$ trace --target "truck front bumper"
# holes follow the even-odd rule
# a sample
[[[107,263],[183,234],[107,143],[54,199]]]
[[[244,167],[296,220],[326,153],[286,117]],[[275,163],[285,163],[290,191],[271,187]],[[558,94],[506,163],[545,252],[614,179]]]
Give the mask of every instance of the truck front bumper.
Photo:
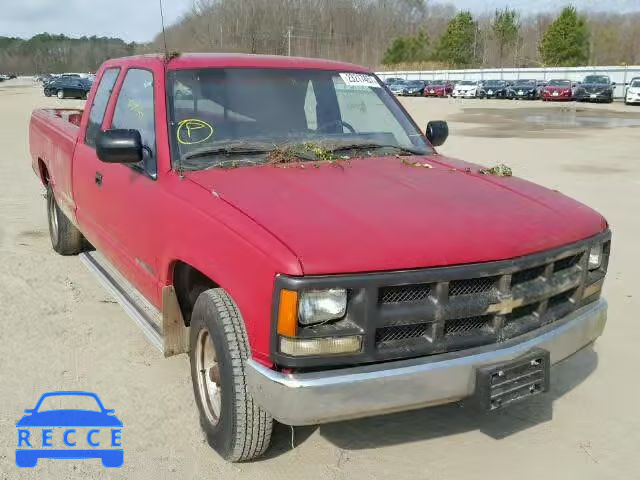
[[[309,425],[396,412],[458,401],[475,394],[476,368],[515,359],[537,348],[549,351],[553,365],[590,344],[602,334],[607,318],[607,302],[602,299],[577,310],[560,321],[503,343],[489,345],[467,350],[413,359],[309,373],[286,374],[269,369],[252,360],[248,361],[247,374],[249,389],[254,399],[277,420],[287,425]]]

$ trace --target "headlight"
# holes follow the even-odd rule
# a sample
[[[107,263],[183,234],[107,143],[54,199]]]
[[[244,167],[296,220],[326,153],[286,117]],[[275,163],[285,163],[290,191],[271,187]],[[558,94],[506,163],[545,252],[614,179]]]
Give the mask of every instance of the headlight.
[[[347,303],[347,293],[345,289],[326,289],[322,290],[310,290],[301,292],[299,302],[298,319],[301,325],[311,325],[341,318],[345,315]]]
[[[593,270],[597,269],[601,266],[603,253],[603,248],[602,244],[597,244],[591,247],[589,254],[588,269]]]

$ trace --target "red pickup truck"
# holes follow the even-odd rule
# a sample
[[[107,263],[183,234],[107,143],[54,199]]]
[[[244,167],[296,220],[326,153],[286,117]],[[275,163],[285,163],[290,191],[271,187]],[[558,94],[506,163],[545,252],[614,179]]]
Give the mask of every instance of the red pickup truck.
[[[380,80],[365,68],[332,61],[263,56],[186,54],[168,58],[152,55],[110,60],[101,67],[84,110],[36,109],[30,122],[30,150],[35,172],[46,189],[49,226],[53,249],[64,256],[78,254],[165,355],[188,353],[201,424],[212,446],[228,461],[253,459],[268,448],[274,419],[289,425],[314,424],[462,401],[490,411],[547,390],[551,367],[601,336],[606,320],[606,301],[600,297],[610,252],[610,231],[602,215],[563,195],[511,176],[498,176],[475,165],[443,156],[434,149],[448,137],[446,122],[431,122],[423,133]]]

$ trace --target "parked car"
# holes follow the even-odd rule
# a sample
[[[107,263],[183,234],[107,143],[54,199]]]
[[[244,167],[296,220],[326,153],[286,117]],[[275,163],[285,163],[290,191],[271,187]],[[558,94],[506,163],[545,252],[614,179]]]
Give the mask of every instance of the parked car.
[[[433,80],[424,90],[423,96],[428,97],[446,97],[450,96],[453,91],[453,86],[450,82],[443,80]]]
[[[565,79],[554,79],[549,81],[542,94],[542,101],[569,101],[573,100],[572,85],[572,81]]]
[[[538,98],[542,98],[542,94],[544,89],[548,84],[548,81],[544,80],[538,80],[536,81],[537,87],[537,94]]]
[[[423,133],[368,68],[328,60],[249,55],[183,54],[168,60],[161,54],[109,60],[101,67],[84,112],[67,109],[35,109],[28,127],[32,168],[44,186],[52,249],[63,255],[78,254],[166,356],[189,353],[195,401],[208,442],[228,461],[250,460],[268,449],[274,419],[286,425],[312,425],[464,400],[488,411],[506,407],[547,391],[553,365],[594,342],[605,328],[607,306],[601,295],[610,253],[610,232],[604,217],[579,202],[533,183],[436,153],[449,134],[446,122],[430,121]],[[192,100],[177,100],[171,94],[179,84],[191,90]],[[81,122],[69,121],[81,113]]]
[[[392,83],[394,84],[389,85],[389,90],[394,94],[399,96],[403,95],[404,90],[406,89],[408,85],[406,81],[402,80],[403,81],[399,81]]]
[[[612,103],[613,101],[615,83],[612,83],[610,77],[605,75],[589,75],[582,81],[580,86],[576,88],[574,95],[575,100],[579,101]]]
[[[515,81],[507,87],[506,95],[510,100],[519,99],[535,100],[539,98],[538,91],[539,86],[537,81],[533,79],[520,79]]]
[[[397,77],[389,77],[384,80],[384,83],[388,86],[389,86],[397,82],[401,82],[405,80],[404,79]]]
[[[474,98],[478,96],[479,90],[479,85],[477,81],[467,80],[462,80],[457,83],[453,89],[452,93],[452,97],[459,98]]]
[[[640,103],[640,77],[635,77],[629,82],[629,86],[625,94],[625,104],[636,104]]]
[[[45,84],[43,88],[44,95],[48,97],[52,96],[56,96],[60,99],[69,98],[73,98],[86,99],[91,86],[91,82],[82,78],[67,76],[69,77],[61,76]]]
[[[506,81],[502,80],[487,80],[482,82],[482,86],[478,96],[481,98],[493,98],[502,99],[507,98],[507,90],[509,85]]]
[[[425,85],[425,81],[421,80],[411,80],[407,82],[402,94],[406,96],[422,96],[424,93]]]

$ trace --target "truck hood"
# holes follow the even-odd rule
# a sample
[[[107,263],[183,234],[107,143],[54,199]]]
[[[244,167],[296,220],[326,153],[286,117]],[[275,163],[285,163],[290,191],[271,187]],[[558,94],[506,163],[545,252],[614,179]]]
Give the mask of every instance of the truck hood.
[[[223,200],[234,206],[282,241],[297,255],[305,274],[353,273],[451,265],[509,259],[568,244],[594,235],[606,228],[605,220],[591,209],[561,194],[514,177],[498,177],[478,173],[478,166],[435,155],[426,157],[389,157],[356,159],[340,165],[323,164],[316,168],[309,163],[286,167],[264,166],[207,170],[187,173],[186,177],[211,192],[212,201]],[[432,167],[412,166],[404,162],[426,163]]]

